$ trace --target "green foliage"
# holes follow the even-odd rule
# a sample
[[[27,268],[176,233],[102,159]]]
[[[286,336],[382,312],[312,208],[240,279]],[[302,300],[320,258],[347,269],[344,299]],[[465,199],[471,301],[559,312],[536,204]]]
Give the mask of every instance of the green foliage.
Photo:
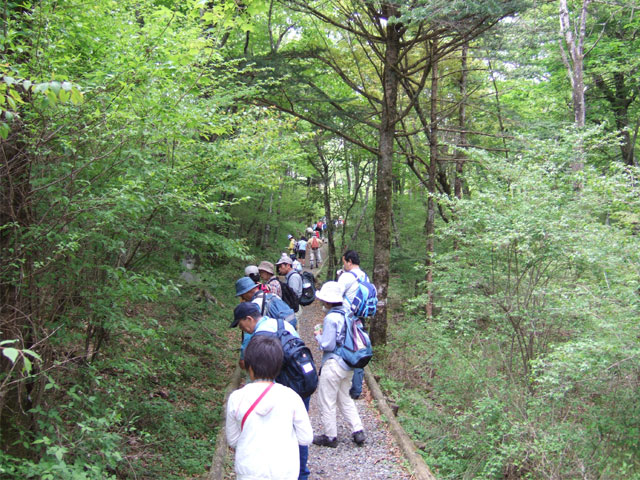
[[[433,322],[425,324],[417,310],[412,308],[413,317],[396,324],[389,347],[396,359],[406,359],[404,366],[385,366],[390,371],[407,369],[412,375],[396,373],[405,383],[396,394],[404,424],[424,447],[424,456],[441,478],[549,478],[571,478],[580,470],[613,478],[638,476],[636,411],[638,346],[637,337],[638,239],[627,221],[629,213],[638,211],[637,186],[633,180],[637,172],[622,167],[610,170],[607,176],[590,168],[581,173],[582,190],[574,191],[575,179],[566,167],[575,140],[567,130],[553,142],[537,141],[536,148],[511,161],[475,154],[483,162],[468,178],[471,196],[454,205],[460,220],[440,228],[443,246],[456,239],[457,250],[443,251],[437,256],[436,291],[438,314]],[[595,132],[582,143],[591,146],[590,155],[596,157],[608,140]],[[426,300],[418,297],[413,302],[418,306]]]

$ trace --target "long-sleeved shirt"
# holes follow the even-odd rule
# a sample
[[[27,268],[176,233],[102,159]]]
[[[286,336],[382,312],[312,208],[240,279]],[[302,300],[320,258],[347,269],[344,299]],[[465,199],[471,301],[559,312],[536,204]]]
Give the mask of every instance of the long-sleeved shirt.
[[[350,311],[352,301],[356,294],[358,287],[358,279],[365,280],[368,278],[365,272],[358,267],[360,266],[356,266],[349,271],[345,271],[338,277],[338,283],[341,289],[343,296],[343,307]]]
[[[291,288],[299,298],[302,294],[302,278],[300,274],[294,270],[290,270],[285,277],[287,285]]]
[[[264,382],[252,382],[241,389],[233,392],[228,399],[226,418],[226,434],[229,445],[235,448],[235,469],[238,480],[297,480],[299,473],[299,452],[298,445],[310,445],[314,436],[309,417],[302,400],[296,391],[275,383],[245,420],[244,428],[241,428],[242,419],[251,406],[269,384]]]
[[[322,333],[316,336],[319,348],[323,351],[322,364],[332,358],[336,359],[341,368],[348,370],[352,370],[337,353],[334,352],[338,344],[344,341],[345,332],[343,331],[345,319],[344,314],[344,307],[334,307],[328,312],[323,321],[323,326]]]

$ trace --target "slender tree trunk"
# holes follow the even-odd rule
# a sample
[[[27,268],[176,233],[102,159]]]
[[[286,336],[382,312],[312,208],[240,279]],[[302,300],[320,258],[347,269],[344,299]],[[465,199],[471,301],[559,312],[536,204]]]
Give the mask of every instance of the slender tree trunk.
[[[592,0],[582,0],[582,6],[578,25],[572,28],[567,0],[560,0],[559,16],[560,24],[560,32],[564,40],[564,44],[560,40],[560,48],[563,61],[567,69],[572,89],[572,102],[575,126],[581,130],[585,125],[586,112],[584,76],[584,43],[586,35],[587,8]],[[581,142],[576,147],[576,155],[571,167],[573,171],[581,171],[584,167],[584,148]],[[580,185],[576,184],[574,188],[581,189]]]
[[[426,271],[427,293],[427,302],[425,309],[428,320],[431,320],[433,315],[433,264],[434,242],[436,207],[436,180],[438,156],[438,113],[437,109],[438,105],[437,99],[438,93],[438,73],[437,44],[435,40],[432,50],[433,57],[431,61],[432,68],[430,127],[431,132],[430,139],[430,160],[429,164],[427,188],[428,192],[427,211],[427,217],[425,226],[426,242]]]
[[[356,226],[350,238],[350,243],[353,244],[357,237],[361,227],[366,217],[367,210],[369,198],[369,191],[370,185],[368,181],[365,186],[365,190],[363,202],[363,206],[361,212],[360,217]]]
[[[500,131],[505,152],[505,158],[509,159],[509,154],[506,142],[504,125],[498,88],[491,62],[489,59],[488,64],[493,87],[496,103],[496,107]],[[466,62],[467,64],[467,54],[468,44],[465,43],[463,53],[464,59],[463,74],[465,78],[465,90],[466,88],[466,78],[468,72]]]
[[[464,44],[462,48],[461,57],[460,99],[458,123],[460,129],[459,146],[467,145],[466,126],[467,81],[468,73],[467,62],[468,44]],[[456,152],[456,167],[454,185],[454,195],[457,200],[463,199],[463,178],[465,158],[466,155],[459,148]],[[458,242],[456,237],[453,246],[454,250],[458,250]],[[498,102],[498,112],[500,117],[500,107]],[[502,130],[502,120],[500,119],[501,128]],[[497,88],[496,91],[496,99],[498,100],[497,95]]]
[[[377,312],[371,323],[370,332],[372,343],[377,344],[385,344],[387,335],[387,305],[391,240],[392,182],[392,174],[394,141],[397,118],[397,99],[399,82],[398,69],[400,46],[400,38],[396,24],[391,23],[386,26],[386,40],[385,63],[383,73],[383,104],[379,137],[379,150],[376,180],[376,202],[374,242],[374,264],[373,281],[377,288],[379,301]],[[388,5],[390,17],[396,15],[397,11],[396,6]]]
[[[269,241],[271,230],[271,223],[270,221],[273,217],[273,206],[274,194],[272,190],[270,193],[269,200],[267,217],[267,221],[264,223],[263,234],[261,238],[261,242],[260,246],[263,248],[266,247]]]
[[[276,218],[281,218],[282,192],[283,194],[285,182],[283,178],[278,191],[278,199],[276,203],[277,207],[276,208]],[[279,234],[279,230],[276,222],[276,227],[273,231],[273,241],[276,246],[280,243]]]
[[[334,237],[335,229],[331,208],[330,185],[331,177],[329,169],[329,163],[324,155],[317,136],[314,141],[320,162],[320,166],[313,162],[311,163],[321,176],[323,185],[323,200],[325,212],[327,228],[328,250],[323,263],[327,266],[326,271],[326,281],[334,280],[336,269],[336,254]]]

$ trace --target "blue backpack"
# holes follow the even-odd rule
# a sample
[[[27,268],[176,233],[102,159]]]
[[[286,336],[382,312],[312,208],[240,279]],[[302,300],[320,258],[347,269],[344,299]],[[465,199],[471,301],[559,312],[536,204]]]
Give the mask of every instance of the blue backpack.
[[[361,320],[347,312],[340,310],[344,317],[344,340],[340,341],[334,352],[342,358],[349,367],[354,368],[362,368],[368,364],[373,355],[372,345],[369,337],[365,330]]]
[[[264,293],[261,312],[262,316],[266,314],[269,318],[282,319],[290,322],[292,324],[295,319],[295,311],[285,302],[276,295],[269,293]]]
[[[307,398],[316,390],[318,383],[318,373],[310,350],[301,339],[295,336],[285,329],[283,320],[278,318],[278,329],[276,333],[272,333],[263,331],[257,332],[253,335],[271,335],[277,337],[281,342],[283,353],[283,362],[281,371],[276,378],[276,382],[291,388],[303,398]]]
[[[350,301],[350,308],[351,312],[354,316],[363,318],[375,315],[377,308],[377,291],[375,285],[369,282],[369,278],[365,273],[365,277],[362,281],[354,272],[349,271],[356,279],[358,283],[358,289],[352,301]]]

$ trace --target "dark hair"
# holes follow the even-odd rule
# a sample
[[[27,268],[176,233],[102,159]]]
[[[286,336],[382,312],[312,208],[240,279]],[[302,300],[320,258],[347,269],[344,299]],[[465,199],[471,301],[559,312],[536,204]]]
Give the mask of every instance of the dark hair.
[[[281,369],[283,360],[283,352],[280,340],[274,336],[262,335],[254,335],[249,342],[244,353],[244,360],[247,370],[250,366],[254,373],[255,378],[264,379],[275,379]]]
[[[354,264],[359,266],[360,262],[359,256],[357,252],[353,250],[348,250],[344,252],[343,256],[345,261],[352,261],[350,262]]]
[[[246,276],[248,276],[252,280],[257,283],[260,283],[261,279],[259,274],[252,273]]]

